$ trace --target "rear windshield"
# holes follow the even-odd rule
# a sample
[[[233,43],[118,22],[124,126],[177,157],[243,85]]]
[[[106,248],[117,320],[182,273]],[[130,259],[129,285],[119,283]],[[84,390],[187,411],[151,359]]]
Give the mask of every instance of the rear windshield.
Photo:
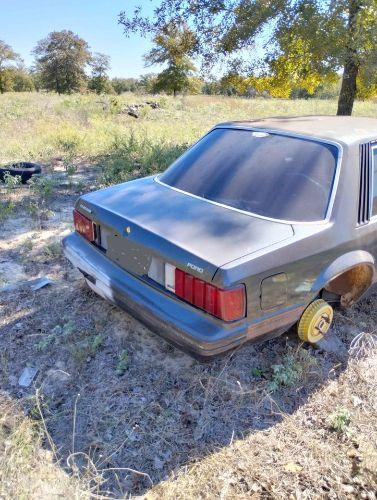
[[[247,130],[219,128],[209,133],[178,159],[160,176],[160,180],[168,185],[200,197],[238,209],[267,217],[289,221],[319,221],[325,218],[336,169],[338,150],[336,146],[312,140]]]

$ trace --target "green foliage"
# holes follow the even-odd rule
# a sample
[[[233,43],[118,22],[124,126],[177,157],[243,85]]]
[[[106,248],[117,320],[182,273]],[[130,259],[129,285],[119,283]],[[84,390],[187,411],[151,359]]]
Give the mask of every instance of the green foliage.
[[[157,79],[156,75],[152,73],[148,73],[141,76],[138,84],[138,89],[143,93],[153,93],[155,92],[154,87]]]
[[[195,34],[185,25],[170,22],[156,33],[154,40],[155,47],[145,56],[146,63],[150,65],[167,63],[169,66],[158,75],[153,87],[153,90],[157,92],[164,91],[175,96],[178,92],[187,91],[190,87],[190,77],[196,69],[189,57],[194,51],[197,43]]]
[[[110,81],[107,76],[94,76],[89,79],[88,84],[88,89],[95,92],[97,94],[110,94],[114,93],[114,90],[112,86]]]
[[[251,375],[256,378],[260,378],[264,375],[264,371],[260,368],[253,368],[251,371]]]
[[[205,82],[202,89],[203,94],[210,95],[222,94],[220,85],[218,81],[211,81],[209,82]]]
[[[48,219],[51,215],[51,211],[49,208],[49,203],[55,191],[55,183],[53,180],[46,177],[33,176],[28,182],[32,196],[30,198],[26,207],[31,217],[35,219],[40,226],[42,221]]]
[[[41,352],[43,352],[47,350],[55,341],[55,336],[54,334],[50,334],[48,335],[43,337],[36,345],[36,349]]]
[[[31,190],[33,194],[34,194],[40,199],[45,201],[53,196],[55,187],[55,182],[51,179],[41,176],[43,177],[33,176],[28,182]]]
[[[63,336],[68,337],[72,336],[76,331],[76,326],[73,320],[69,320],[63,324],[62,331]]]
[[[44,39],[39,41],[33,52],[36,57],[36,63],[44,88],[59,93],[69,93],[82,90],[86,83],[85,67],[90,62],[91,58],[87,42],[86,42],[71,31],[64,30],[59,32],[52,32]]]
[[[301,381],[306,373],[313,367],[316,365],[317,361],[309,352],[301,348],[297,350],[289,352],[283,356],[280,363],[271,366],[272,374],[271,380],[268,385],[268,389],[272,392],[276,392],[281,387],[292,387]]]
[[[192,65],[186,65],[182,63],[180,66],[178,66],[171,64],[168,68],[164,70],[158,75],[153,88],[154,92],[159,92],[164,91],[168,94],[172,94],[176,96],[178,92],[188,91],[190,87],[190,82],[189,73],[193,67]]]
[[[77,171],[77,166],[72,164],[68,164],[67,166],[66,164],[66,170],[67,174],[69,177],[74,175]]]
[[[94,352],[95,352],[101,348],[103,344],[104,339],[102,335],[101,334],[97,334],[92,340],[91,345],[93,353]]]
[[[129,356],[127,351],[123,350],[118,359],[118,362],[116,368],[116,373],[118,376],[122,376],[127,370],[129,365]]]
[[[138,89],[139,85],[139,81],[137,79],[133,78],[113,78],[111,81],[111,85],[116,94],[120,95],[121,94],[125,92],[134,92]]]
[[[331,429],[338,433],[343,434],[349,434],[349,427],[351,423],[351,418],[352,416],[350,412],[347,408],[339,407],[333,413],[329,415],[328,420]]]
[[[0,93],[3,93],[7,91],[12,90],[13,86],[13,74],[11,62],[19,60],[19,55],[7,44],[4,41],[0,40]]]
[[[92,76],[97,77],[103,77],[107,76],[107,74],[110,68],[110,58],[108,55],[100,53],[96,53],[91,57],[90,64],[92,71]]]
[[[4,175],[4,181],[5,187],[9,189],[13,189],[18,186],[21,185],[22,179],[23,178],[19,175],[12,175],[8,172],[7,171]]]
[[[11,200],[0,200],[0,221],[3,221],[9,217],[13,211],[15,207],[15,203]]]
[[[181,154],[187,149],[188,144],[175,145],[162,141],[153,141],[146,136],[140,138],[132,133],[124,137],[117,137],[114,142],[109,152],[109,157],[104,160],[103,171],[101,177],[101,182],[106,185],[123,182],[132,178],[146,176],[163,170],[168,166]]]
[[[110,82],[107,74],[110,68],[110,57],[105,54],[97,53],[91,58],[90,64],[92,71],[92,77],[88,84],[88,88],[92,90],[98,94],[107,93],[113,93],[113,89]]]
[[[12,90],[16,92],[30,92],[35,90],[34,80],[32,76],[23,65],[19,65],[16,69],[13,70],[11,75],[12,81]]]
[[[6,196],[0,195],[0,222],[8,218],[16,207],[15,203],[10,196],[10,191],[21,184],[21,176],[13,176],[8,173],[4,173],[4,182],[0,183],[0,187],[3,184]]]
[[[40,341],[36,343],[36,350],[43,352],[47,350],[54,345],[58,343],[60,337],[63,336],[65,337],[65,340],[75,333],[76,329],[75,325],[73,321],[69,320],[69,321],[63,324],[63,326],[57,325],[53,328],[49,334],[43,337]]]
[[[0,69],[0,93],[2,94],[5,92],[9,92],[13,90],[13,84],[14,72],[13,70],[9,68],[4,68],[6,69]]]
[[[48,244],[43,248],[42,252],[45,257],[49,260],[53,260],[61,255],[61,247],[60,242],[53,242]]]
[[[64,161],[69,163],[72,160],[76,153],[79,142],[79,139],[77,135],[69,129],[65,130],[67,131],[62,130],[62,135],[58,138],[57,143],[58,147],[63,153],[64,157]]]
[[[70,334],[65,334],[66,337],[70,336],[74,342],[68,346],[69,351],[73,359],[77,365],[81,365],[85,362],[91,361],[89,360],[94,357],[101,347],[102,347],[104,339],[101,334],[92,335],[85,331],[77,332],[75,327]],[[63,335],[64,333],[64,327],[63,329]]]
[[[260,0],[209,0],[205,2],[192,2],[188,0],[162,0],[149,18],[139,7],[130,18],[125,12],[120,13],[119,20],[127,33],[157,34],[177,18],[186,20],[195,32],[196,38],[195,53],[200,55],[206,67],[222,60],[224,56],[231,61],[230,55],[240,56],[240,48],[250,58],[247,62],[249,76],[257,75],[268,88],[270,95],[277,97],[289,97],[294,88],[303,88],[311,96],[326,79],[335,80],[339,72],[343,70],[343,79],[339,97],[338,114],[351,114],[357,88],[363,82],[368,88],[370,80],[359,76],[367,71],[376,78],[377,43],[375,34],[377,29],[377,0],[342,0],[335,2],[326,2],[297,0],[293,1],[279,0],[275,2]],[[262,58],[260,51],[254,49],[255,45],[264,46],[265,50]],[[266,44],[266,37],[273,42]],[[375,92],[373,85],[370,92]]]

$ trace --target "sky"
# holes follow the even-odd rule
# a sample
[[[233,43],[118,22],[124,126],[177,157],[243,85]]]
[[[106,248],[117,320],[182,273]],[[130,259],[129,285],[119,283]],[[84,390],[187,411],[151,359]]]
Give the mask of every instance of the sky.
[[[142,57],[152,46],[151,42],[133,34],[131,38],[126,38],[121,25],[117,22],[118,14],[123,10],[132,13],[135,5],[142,4],[146,12],[152,12],[157,0],[0,0],[0,39],[10,45],[23,59],[27,66],[32,66],[34,58],[31,52],[39,40],[46,37],[50,31],[71,30],[89,43],[90,51],[105,53],[111,57],[111,69],[109,73],[110,77],[136,77],[149,72],[158,72],[158,67],[145,68]]]

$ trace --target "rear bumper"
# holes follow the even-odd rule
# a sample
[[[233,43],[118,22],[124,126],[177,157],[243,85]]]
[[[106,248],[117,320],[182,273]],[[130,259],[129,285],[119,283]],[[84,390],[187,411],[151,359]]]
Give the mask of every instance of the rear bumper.
[[[76,233],[74,233],[64,238],[62,244],[64,253],[68,260],[84,274],[90,287],[101,296],[124,309],[147,326],[153,331],[175,345],[194,355],[205,358],[214,356],[237,346],[247,340],[247,325],[243,322],[234,324],[226,324],[159,290],[130,274],[108,259],[105,254],[89,243]]]
[[[246,319],[235,323],[225,323],[156,288],[127,272],[111,261],[98,249],[75,232],[63,239],[62,245],[65,255],[70,262],[82,272],[91,288],[102,297],[121,307],[152,330],[170,342],[196,357],[205,358],[210,358],[232,349],[247,341],[263,341],[281,334],[297,321],[306,305],[297,305],[260,318],[251,322]]]

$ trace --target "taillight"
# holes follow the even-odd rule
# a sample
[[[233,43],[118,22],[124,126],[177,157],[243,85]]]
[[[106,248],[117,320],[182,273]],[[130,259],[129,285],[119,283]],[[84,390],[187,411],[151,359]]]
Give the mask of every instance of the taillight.
[[[225,321],[234,321],[245,317],[246,309],[246,303],[245,288],[243,284],[230,289],[220,289],[176,268],[175,271],[175,280],[174,293],[179,297],[189,303]]]
[[[77,232],[79,233],[89,241],[91,242],[95,241],[95,232],[94,223],[88,218],[76,210],[73,210],[73,214],[74,226]]]

